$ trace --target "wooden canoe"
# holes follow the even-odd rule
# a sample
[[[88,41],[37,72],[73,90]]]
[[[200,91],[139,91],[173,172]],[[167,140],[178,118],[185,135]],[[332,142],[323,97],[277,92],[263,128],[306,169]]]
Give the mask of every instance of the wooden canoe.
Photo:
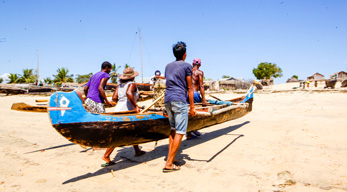
[[[139,91],[150,91],[151,89],[151,85],[146,83],[136,83],[137,87]]]
[[[325,81],[326,85],[325,88],[329,88],[334,89],[336,84],[337,80],[333,80],[327,79]]]
[[[22,102],[20,103],[13,103],[11,109],[14,110],[30,112],[47,112],[47,106],[33,106]]]
[[[23,89],[17,88],[2,88],[1,86],[0,91],[0,93],[5,93],[6,95],[13,94],[24,94],[28,92],[28,91]]]
[[[51,124],[60,134],[70,141],[74,143],[86,146],[103,148],[116,147],[137,144],[154,141],[167,138],[170,133],[170,127],[168,119],[162,111],[148,111],[142,114],[126,113],[95,114],[87,112],[84,108],[81,99],[75,91],[70,93],[62,92],[56,92],[50,97],[48,111]],[[239,118],[247,114],[252,110],[253,94],[253,89],[247,94],[246,98],[240,98],[232,100],[233,104],[229,106],[225,105],[209,105],[205,107],[196,107],[198,116],[189,116],[189,119],[187,131],[199,130],[205,127]]]

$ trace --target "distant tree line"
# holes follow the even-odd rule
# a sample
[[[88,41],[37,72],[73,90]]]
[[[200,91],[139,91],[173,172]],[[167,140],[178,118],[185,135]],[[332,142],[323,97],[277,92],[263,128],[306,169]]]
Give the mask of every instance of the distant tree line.
[[[43,81],[47,84],[52,85],[53,83],[58,86],[62,85],[62,83],[73,83],[71,82],[83,83],[88,82],[91,77],[94,73],[82,74],[77,74],[75,80],[73,74],[69,74],[69,72],[68,68],[63,67],[57,69],[56,74],[53,74],[53,80],[49,77],[44,78]],[[33,73],[33,69],[24,69],[22,74],[10,73],[8,76],[9,81],[6,83],[10,84],[23,83],[27,84],[32,83],[37,83],[37,75]],[[118,70],[119,70],[121,66],[116,66],[116,64],[112,64],[112,70],[110,74],[110,81],[113,83],[117,83],[117,79],[119,75]],[[124,68],[130,67],[130,65],[126,64],[125,63]],[[2,83],[4,79],[0,78],[0,83]]]
[[[88,82],[91,77],[94,73],[82,74],[77,74],[75,80],[73,74],[69,74],[68,68],[63,67],[57,69],[56,74],[53,74],[53,80],[49,77],[44,78],[43,81],[47,84],[52,85],[53,83],[58,86],[68,82],[73,83],[71,82],[83,83]],[[252,70],[255,77],[259,80],[265,79],[269,79],[272,77],[276,78],[278,77],[282,77],[282,69],[275,64],[270,63],[266,62],[261,62],[257,67]],[[8,83],[10,84],[19,83],[23,83],[27,84],[32,83],[37,83],[37,75],[33,73],[33,69],[23,69],[23,74],[10,73],[8,76],[9,80]],[[122,67],[115,64],[112,65],[112,70],[110,74],[110,81],[113,83],[117,83],[117,79],[119,75],[118,70]],[[222,78],[231,78],[227,75],[223,75]],[[125,63],[124,68],[130,67],[131,66]],[[297,75],[293,75],[293,78],[299,79]],[[4,82],[2,78],[0,78],[0,83]]]

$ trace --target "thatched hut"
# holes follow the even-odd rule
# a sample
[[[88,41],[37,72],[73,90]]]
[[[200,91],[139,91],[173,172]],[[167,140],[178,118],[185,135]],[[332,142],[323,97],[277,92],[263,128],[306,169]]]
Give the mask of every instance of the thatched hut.
[[[293,77],[292,77],[286,81],[286,83],[299,82],[299,80],[297,78]]]
[[[219,87],[222,89],[234,90],[239,89],[247,89],[249,84],[250,83],[248,83],[244,81],[242,80],[244,79],[232,77],[221,81],[219,81]]]
[[[261,83],[263,86],[267,86],[274,85],[274,81],[272,77],[271,79],[263,79],[262,78]]]

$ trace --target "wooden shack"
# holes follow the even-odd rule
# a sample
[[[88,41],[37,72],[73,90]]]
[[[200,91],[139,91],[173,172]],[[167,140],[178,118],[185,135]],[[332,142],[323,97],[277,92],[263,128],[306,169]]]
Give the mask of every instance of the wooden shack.
[[[330,79],[336,79],[338,81],[342,81],[346,79],[347,79],[347,72],[341,71],[339,72],[337,72],[331,75],[330,74]]]
[[[323,80],[324,80],[324,75],[321,74],[317,72],[318,73],[315,73],[312,75],[308,77],[307,78],[308,81]]]

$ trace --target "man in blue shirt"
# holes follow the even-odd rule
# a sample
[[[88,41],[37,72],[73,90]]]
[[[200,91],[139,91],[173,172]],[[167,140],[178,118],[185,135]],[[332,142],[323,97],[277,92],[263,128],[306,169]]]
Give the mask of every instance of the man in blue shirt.
[[[186,44],[183,42],[179,42],[173,46],[173,51],[176,61],[170,63],[166,66],[165,71],[166,84],[165,97],[164,101],[169,120],[171,126],[171,130],[169,138],[169,147],[167,161],[163,170],[164,173],[180,170],[180,167],[173,164],[176,155],[180,146],[183,137],[186,133],[188,122],[188,109],[186,101],[186,96],[188,91],[190,107],[189,114],[195,117],[196,113],[194,106],[194,93],[192,85],[192,67],[189,63],[185,62],[186,56]]]

